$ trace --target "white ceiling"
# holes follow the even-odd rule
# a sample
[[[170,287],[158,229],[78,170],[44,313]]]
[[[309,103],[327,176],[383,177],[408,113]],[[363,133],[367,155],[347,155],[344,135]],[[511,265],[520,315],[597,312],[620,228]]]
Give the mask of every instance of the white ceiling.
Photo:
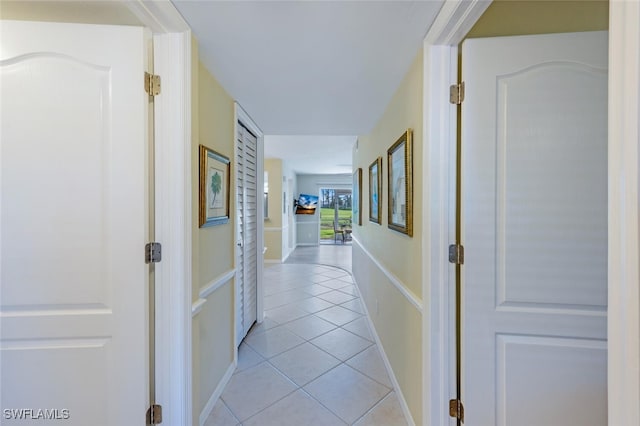
[[[171,0],[192,29],[198,40],[201,61],[252,117],[266,135],[359,135],[369,133],[377,122],[422,45],[423,39],[442,4],[442,0],[396,1],[361,0],[341,1],[268,1]],[[279,153],[285,156],[303,154],[317,157],[331,152],[340,160],[332,166],[350,163],[351,149],[354,139],[342,145],[333,140],[306,142],[298,136],[288,141],[294,144]],[[270,147],[265,143],[265,157],[272,157],[277,150],[269,152]],[[326,144],[333,145],[330,152]]]
[[[352,172],[352,148],[357,138],[353,136],[313,136],[303,135],[299,136],[285,135],[271,135],[265,137],[265,158],[278,158],[285,159],[290,167],[298,174],[348,174]]]

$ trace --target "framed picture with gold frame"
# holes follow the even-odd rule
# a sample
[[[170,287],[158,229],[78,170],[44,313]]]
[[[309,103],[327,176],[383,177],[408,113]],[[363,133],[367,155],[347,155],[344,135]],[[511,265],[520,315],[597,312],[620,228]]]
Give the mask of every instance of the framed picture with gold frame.
[[[363,225],[362,224],[362,212],[361,208],[362,204],[362,168],[358,168],[353,174],[352,204],[352,218],[353,222],[359,226]]]
[[[413,182],[412,159],[412,130],[408,129],[387,151],[388,178],[388,227],[394,230],[405,234],[411,237],[413,236]]]
[[[230,159],[200,144],[199,149],[199,227],[206,227],[216,225],[225,224],[229,222],[230,173]]]
[[[380,224],[381,220],[382,192],[382,157],[378,157],[369,167],[369,221]]]

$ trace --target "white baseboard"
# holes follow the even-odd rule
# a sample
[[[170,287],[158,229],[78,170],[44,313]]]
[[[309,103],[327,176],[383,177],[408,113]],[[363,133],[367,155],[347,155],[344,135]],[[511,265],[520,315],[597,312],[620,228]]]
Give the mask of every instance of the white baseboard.
[[[410,426],[415,426],[415,422],[412,416],[405,398],[398,382],[395,376],[392,368],[381,341],[369,314],[366,304],[360,296],[361,304],[365,311],[365,316],[369,325],[370,329],[375,340],[390,379],[405,417],[409,425]],[[358,284],[355,277],[352,273],[352,277],[356,286],[359,295],[361,296]]]
[[[224,389],[230,380],[236,368],[236,362],[232,362],[222,378],[200,414],[199,419],[199,425],[204,426],[207,419],[213,410]]]

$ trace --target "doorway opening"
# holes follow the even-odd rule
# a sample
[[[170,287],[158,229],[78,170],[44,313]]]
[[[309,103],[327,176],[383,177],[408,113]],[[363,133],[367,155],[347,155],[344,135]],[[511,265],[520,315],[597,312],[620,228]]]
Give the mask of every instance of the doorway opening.
[[[351,241],[352,223],[352,191],[348,189],[322,188],[320,191],[320,217],[319,238],[320,244],[345,244]]]
[[[536,5],[535,12],[540,15],[522,35],[504,27],[504,33],[486,33],[483,24],[493,16],[530,16],[533,11],[494,2],[462,43],[459,79],[468,89],[460,109],[457,188],[456,243],[464,245],[467,258],[463,266],[456,265],[456,392],[459,406],[458,425],[465,420],[483,424],[509,424],[523,417],[536,424],[566,424],[565,412],[553,412],[552,406],[580,405],[581,423],[606,424],[607,411],[606,339],[607,251],[607,36],[593,30],[607,30],[606,2],[597,12],[581,10],[579,15],[594,15],[581,28],[549,27],[544,15],[558,15],[569,12]],[[537,386],[547,389],[533,398],[532,387],[522,385],[526,381],[507,379],[535,375]],[[526,56],[505,55],[505,62],[491,61],[489,51],[508,52],[508,45]],[[561,377],[580,377],[581,389],[590,389],[577,395],[557,385],[575,386],[575,381]],[[563,256],[560,264],[553,252],[558,246],[557,237],[575,257]],[[482,123],[492,122],[490,133],[481,138],[488,146],[473,144],[482,131]],[[551,86],[562,86],[562,92],[554,90],[554,100],[538,96]],[[474,344],[490,334],[494,340],[491,347]],[[495,154],[480,167],[478,152]],[[556,126],[554,108],[568,118]],[[541,175],[523,165],[536,160]],[[571,221],[571,210],[579,210],[580,221]],[[535,182],[531,189],[516,188],[520,183]],[[527,145],[526,159],[518,154],[518,148]],[[513,126],[514,122],[531,133],[519,133]],[[535,365],[526,361],[533,352],[538,360]],[[548,322],[544,315],[553,315],[554,321]],[[516,222],[528,224],[516,230]],[[490,213],[481,206],[491,204]],[[589,314],[579,310],[588,305]],[[573,161],[561,161],[569,154]],[[538,397],[544,393],[549,402]],[[578,251],[588,246],[588,253]],[[483,273],[493,276],[485,280]],[[489,98],[494,104],[487,108]]]

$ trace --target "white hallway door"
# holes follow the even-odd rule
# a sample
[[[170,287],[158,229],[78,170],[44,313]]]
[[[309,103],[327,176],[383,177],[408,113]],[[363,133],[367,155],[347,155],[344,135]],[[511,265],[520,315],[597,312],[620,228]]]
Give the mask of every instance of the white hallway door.
[[[236,278],[236,310],[237,314],[236,325],[236,341],[239,345],[257,319],[257,269],[258,265],[257,238],[257,218],[258,210],[257,171],[258,167],[257,138],[239,122],[236,146],[237,188],[237,240],[238,260]]]
[[[462,399],[465,410],[465,424],[472,426],[526,426],[607,425],[607,32],[597,32],[466,40],[463,46],[463,77],[467,94],[462,107],[462,243],[466,249],[462,275]]]
[[[46,423],[42,419],[65,419],[64,425],[144,425],[149,398],[148,362],[148,267],[144,262],[144,247],[148,236],[147,103],[143,80],[150,36],[143,28],[110,26],[2,21],[0,43],[1,125],[0,152],[1,178],[0,217],[0,313],[1,401],[3,425]]]

